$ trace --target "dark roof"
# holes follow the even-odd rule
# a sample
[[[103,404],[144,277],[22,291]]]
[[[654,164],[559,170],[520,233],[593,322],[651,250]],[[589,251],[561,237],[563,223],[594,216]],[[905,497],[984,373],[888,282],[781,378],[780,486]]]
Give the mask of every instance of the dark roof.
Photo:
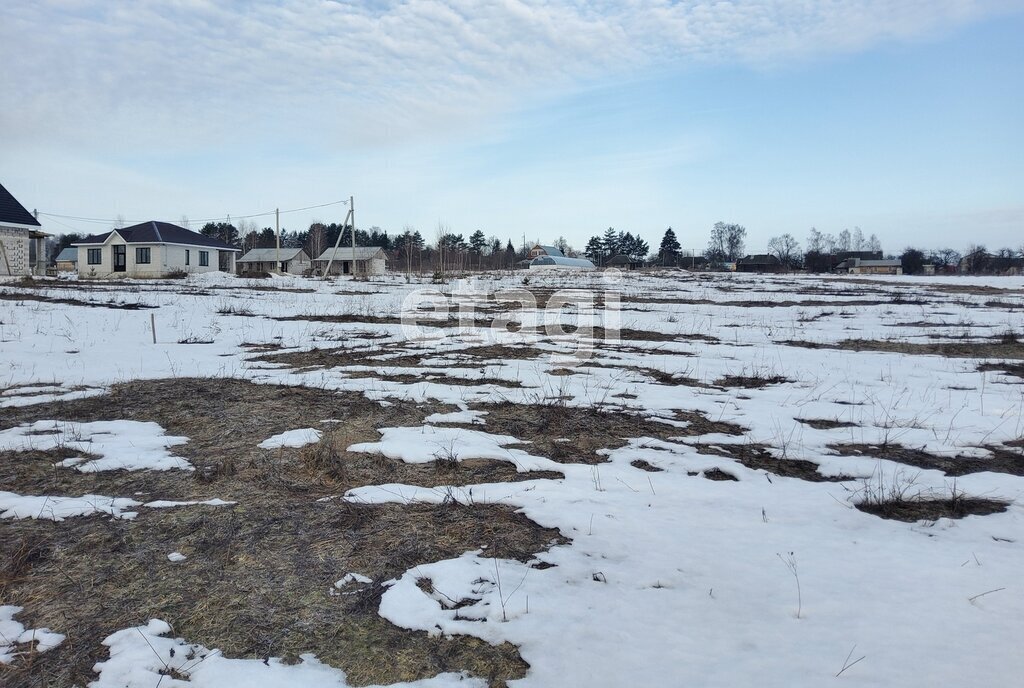
[[[75,245],[96,244],[102,244],[107,240],[113,231],[117,232],[127,243],[169,243],[201,246],[223,250],[240,250],[217,239],[209,237],[176,225],[164,222],[152,221],[100,234],[89,236],[75,243]]]
[[[738,264],[769,264],[771,265],[780,264],[779,260],[776,256],[768,254],[758,254],[756,255],[749,255],[742,258],[737,261]]]
[[[618,254],[608,260],[606,264],[611,265],[630,264],[634,262],[640,262],[638,261],[633,261],[627,256],[623,254]]]
[[[40,224],[30,212],[19,202],[0,184],[0,225],[5,223],[34,226],[40,226]]]

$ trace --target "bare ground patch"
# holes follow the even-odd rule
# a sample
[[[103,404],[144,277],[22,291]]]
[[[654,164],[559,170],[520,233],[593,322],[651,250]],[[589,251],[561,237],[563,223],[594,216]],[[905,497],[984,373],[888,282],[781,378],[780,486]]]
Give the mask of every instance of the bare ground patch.
[[[234,656],[296,658],[300,652],[313,652],[323,661],[346,670],[354,683],[388,683],[464,669],[497,685],[524,675],[527,668],[512,645],[493,646],[467,637],[435,638],[394,627],[375,614],[383,582],[417,565],[456,556],[485,545],[489,555],[526,561],[564,538],[503,506],[356,505],[337,500],[316,501],[359,485],[390,482],[434,486],[562,477],[558,472],[517,473],[510,463],[480,460],[409,465],[377,455],[345,451],[353,442],[377,440],[377,427],[421,423],[426,414],[450,408],[397,401],[386,407],[358,396],[304,388],[257,385],[239,380],[181,380],[133,382],[114,386],[108,396],[11,409],[10,424],[54,417],[81,421],[122,419],[154,421],[191,441],[172,450],[194,463],[196,470],[83,473],[52,466],[71,451],[0,453],[0,488],[28,494],[110,494],[144,501],[222,498],[238,502],[232,507],[142,508],[133,522],[88,516],[59,523],[32,520],[0,522],[0,598],[27,607],[19,618],[34,626],[48,626],[69,636],[64,646],[0,671],[4,686],[83,685],[95,677],[90,667],[107,655],[99,640],[116,630],[161,617],[174,625],[174,633]],[[328,430],[321,442],[299,449],[260,450],[256,443],[283,430],[319,425]],[[353,570],[376,581],[351,595],[330,594],[334,582]],[[165,557],[173,550],[188,555],[187,561],[174,565]],[[320,425],[321,418],[340,422]]]
[[[402,384],[414,384],[424,382],[453,386],[479,386],[488,385],[511,389],[523,388],[521,384],[517,381],[486,377],[470,378],[457,377],[435,372],[426,371],[414,374],[389,374],[373,371],[355,371],[346,373],[346,377],[353,378],[375,379],[386,382],[392,382]]]
[[[957,476],[986,471],[1016,475],[1024,475],[1024,449],[1020,450],[994,446],[985,447],[991,456],[981,458],[971,456],[959,455],[950,457],[937,455],[923,450],[906,447],[898,444],[877,445],[849,443],[828,444],[830,449],[842,456],[864,456],[888,460],[921,468],[939,470],[951,476]]]
[[[815,429],[823,430],[843,428],[854,427],[859,426],[855,423],[836,419],[806,419],[796,418],[797,421]]]
[[[673,437],[694,436],[711,432],[741,432],[741,428],[732,424],[714,422],[697,412],[678,412],[677,418],[691,423],[684,429],[631,413],[590,407],[575,407],[553,404],[520,405],[509,403],[472,405],[473,410],[486,411],[484,429],[488,432],[516,437],[524,442],[522,449],[564,463],[600,463],[608,460],[597,451],[605,449],[612,450],[626,445],[631,438],[649,437],[668,441]]]
[[[1003,375],[1017,377],[1024,379],[1024,363],[999,362],[997,363],[985,363],[978,366],[977,370],[980,372],[992,371],[1002,373]]]
[[[0,300],[20,302],[29,301],[96,308],[107,308],[121,310],[132,310],[153,309],[158,307],[136,302],[127,302],[118,300],[102,301],[88,301],[79,299],[54,297],[32,292],[12,292],[0,291]]]
[[[989,499],[961,497],[962,498],[923,498],[894,503],[860,503],[855,505],[858,510],[878,516],[882,518],[914,523],[919,520],[935,520],[941,518],[959,519],[971,515],[985,515],[1005,512],[1009,506],[1007,502]]]
[[[811,482],[844,482],[854,479],[849,476],[826,476],[818,471],[818,465],[813,462],[801,459],[777,458],[771,454],[766,446],[752,443],[742,444],[721,444],[693,444],[698,453],[730,458],[753,470],[763,470],[782,477],[796,478]]]
[[[851,339],[833,343],[828,343],[794,340],[783,340],[775,343],[804,348],[896,353],[915,355],[935,355],[953,358],[998,358],[1018,360],[1024,360],[1024,341],[999,339],[992,341],[965,341],[909,342],[901,340],[880,340]]]

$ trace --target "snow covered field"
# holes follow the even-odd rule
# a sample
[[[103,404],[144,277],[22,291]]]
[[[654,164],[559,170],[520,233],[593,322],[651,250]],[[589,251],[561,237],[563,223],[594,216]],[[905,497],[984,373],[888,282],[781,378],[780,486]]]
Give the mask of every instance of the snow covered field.
[[[570,685],[818,686],[835,681],[859,686],[1016,685],[1024,673],[1024,587],[1024,278],[909,278],[590,273],[490,275],[435,286],[394,276],[375,282],[240,279],[218,274],[168,282],[0,284],[0,556],[0,664],[0,684],[121,686]],[[234,600],[208,582],[226,577],[245,588],[248,569],[283,597],[256,600],[260,582]],[[401,658],[404,644],[450,642],[453,654],[413,662]],[[65,607],[104,595],[117,575],[125,596],[88,614]],[[419,531],[435,517],[479,519],[462,541],[444,527]],[[377,517],[405,524],[374,550]],[[512,656],[502,670],[487,670],[488,646]],[[336,621],[366,633],[364,643],[330,630]],[[67,552],[88,541],[103,564]],[[530,547],[502,541],[506,522]],[[239,627],[272,627],[239,639]]]

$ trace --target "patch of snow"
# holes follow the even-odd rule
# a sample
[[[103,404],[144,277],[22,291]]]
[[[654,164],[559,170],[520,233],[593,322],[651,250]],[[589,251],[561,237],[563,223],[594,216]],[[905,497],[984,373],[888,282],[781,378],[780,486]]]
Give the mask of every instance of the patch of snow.
[[[62,521],[69,517],[86,516],[97,513],[107,514],[117,519],[131,520],[138,514],[130,508],[141,506],[140,502],[125,498],[116,498],[98,495],[85,495],[78,497],[44,496],[28,496],[0,490],[0,518],[24,519],[29,518]]]
[[[298,448],[319,442],[323,435],[322,431],[312,428],[290,430],[271,437],[260,443],[258,447],[264,449],[273,449],[285,447]]]
[[[344,671],[320,663],[313,654],[302,654],[298,664],[285,664],[279,658],[260,659],[229,659],[218,651],[167,636],[172,630],[166,622],[154,619],[146,625],[117,631],[103,641],[110,651],[109,659],[97,663],[94,668],[100,676],[90,684],[90,688],[152,688],[158,684],[170,688],[289,688],[295,686],[306,686],[320,688],[349,688]],[[487,682],[456,673],[445,673],[425,680],[394,684],[390,688],[485,688]],[[171,669],[188,677],[188,681],[169,678],[161,673]]]
[[[149,508],[170,508],[184,506],[198,505],[221,506],[233,505],[237,503],[233,501],[227,501],[217,498],[202,501],[193,500],[187,501],[157,500],[146,503],[142,505]]]
[[[373,582],[372,579],[360,574],[354,572],[350,572],[334,583],[335,588],[341,588],[351,583],[369,584]]]
[[[167,451],[168,447],[186,444],[187,438],[166,435],[162,427],[156,423],[121,420],[78,423],[54,420],[43,420],[0,431],[0,451],[19,451],[68,449],[96,456],[100,458],[74,457],[58,462],[57,466],[72,467],[81,472],[95,472],[113,470],[194,470],[188,461]]]
[[[21,606],[3,605],[0,609],[0,664],[11,664],[16,658],[19,653],[17,645],[35,643],[34,652],[43,653],[60,645],[65,639],[65,635],[54,632],[47,628],[33,629],[25,629],[23,624],[14,620],[14,616],[23,610]],[[28,652],[30,648],[26,647],[24,652]]]
[[[175,563],[185,561],[187,558],[187,556],[179,552],[175,551],[167,555],[168,560]]]
[[[457,412],[445,413],[437,413],[426,416],[425,423],[448,423],[471,424],[485,424],[484,416],[489,412],[484,411],[468,410],[465,409]]]

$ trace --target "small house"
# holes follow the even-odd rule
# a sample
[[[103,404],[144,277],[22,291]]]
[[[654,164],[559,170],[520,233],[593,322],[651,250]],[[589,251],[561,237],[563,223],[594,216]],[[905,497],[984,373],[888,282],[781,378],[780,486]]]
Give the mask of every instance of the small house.
[[[835,269],[836,273],[855,274],[882,275],[903,275],[902,259],[873,259],[869,260],[858,258],[849,258],[837,265]]]
[[[302,275],[312,269],[312,262],[306,252],[300,248],[254,248],[237,260],[238,274],[243,275],[262,274],[276,272],[295,275]]]
[[[221,241],[166,222],[151,221],[87,237],[72,245],[78,249],[79,257],[77,271],[80,277],[95,278],[124,277],[158,278],[181,273],[200,273],[218,271],[234,273],[236,257],[240,250]]]
[[[632,270],[644,267],[643,261],[634,260],[624,254],[617,254],[605,262],[606,267],[624,270]]]
[[[314,262],[314,267],[318,274],[328,274],[328,269],[330,275],[377,275],[384,274],[386,267],[386,255],[382,247],[375,247],[335,248],[330,248],[324,251]]]
[[[540,256],[565,257],[561,250],[554,246],[536,244],[528,251],[527,260],[532,260]]]
[[[55,260],[55,267],[58,272],[76,272],[77,268],[77,261],[78,249],[73,246],[68,246],[61,250]]]
[[[41,225],[33,214],[26,209],[7,189],[0,185],[0,277],[9,276],[25,276],[44,273],[46,262],[45,240],[49,235],[40,230]]]
[[[786,271],[786,267],[776,256],[768,254],[757,254],[755,255],[748,255],[736,261],[736,271],[741,272],[764,273],[777,273]]]

